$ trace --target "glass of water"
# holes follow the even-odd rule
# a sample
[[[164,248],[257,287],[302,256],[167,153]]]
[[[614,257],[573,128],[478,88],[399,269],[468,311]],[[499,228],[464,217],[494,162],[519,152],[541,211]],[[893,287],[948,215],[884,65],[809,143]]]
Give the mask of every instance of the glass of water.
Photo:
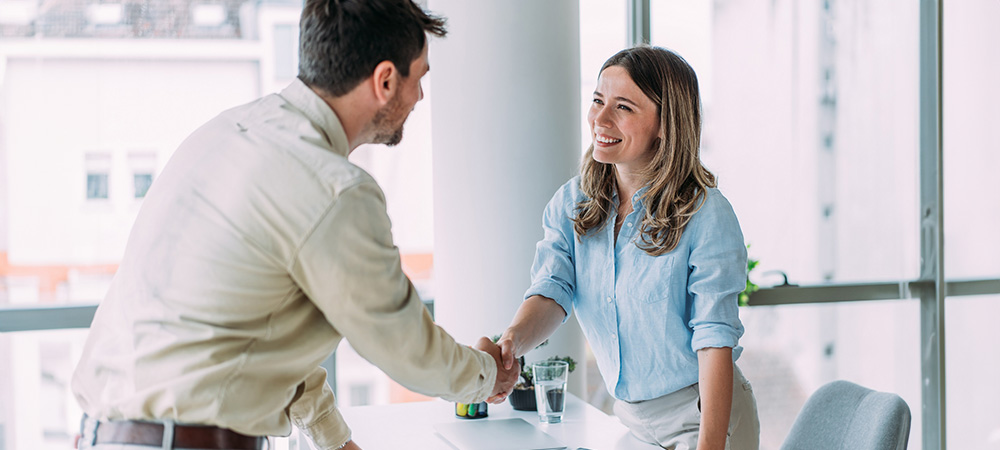
[[[540,422],[557,423],[561,422],[565,402],[567,377],[569,372],[568,363],[564,361],[545,361],[532,364],[537,409]]]

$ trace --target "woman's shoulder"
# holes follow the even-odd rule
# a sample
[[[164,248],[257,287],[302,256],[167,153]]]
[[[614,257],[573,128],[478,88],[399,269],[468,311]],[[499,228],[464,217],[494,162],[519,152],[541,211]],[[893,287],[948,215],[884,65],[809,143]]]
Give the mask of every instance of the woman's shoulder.
[[[699,196],[698,202],[701,203],[693,219],[711,219],[726,216],[735,215],[733,207],[729,201],[717,187],[712,187],[704,190]]]
[[[585,196],[582,191],[580,185],[581,176],[577,175],[566,182],[554,193],[552,200],[553,202],[557,201],[563,203],[575,205],[577,203],[585,199]]]

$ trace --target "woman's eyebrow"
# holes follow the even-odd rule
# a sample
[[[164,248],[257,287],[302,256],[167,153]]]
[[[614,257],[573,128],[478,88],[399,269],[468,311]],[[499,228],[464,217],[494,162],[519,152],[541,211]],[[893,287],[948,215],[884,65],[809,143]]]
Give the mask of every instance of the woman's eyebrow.
[[[628,103],[634,106],[638,107],[638,104],[628,98],[619,96],[614,98],[619,101]]]
[[[638,104],[628,98],[619,96],[614,98],[616,99],[615,100],[627,103],[634,106],[634,107],[638,107]],[[598,91],[595,90],[593,93],[595,97],[597,97],[604,98],[603,94]]]

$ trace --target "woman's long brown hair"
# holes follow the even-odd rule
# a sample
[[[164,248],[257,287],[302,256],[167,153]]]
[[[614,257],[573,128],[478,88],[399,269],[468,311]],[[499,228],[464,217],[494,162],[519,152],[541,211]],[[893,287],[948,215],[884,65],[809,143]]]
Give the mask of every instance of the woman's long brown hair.
[[[693,70],[684,59],[669,50],[644,45],[623,50],[608,59],[601,68],[601,73],[610,66],[622,67],[645,95],[657,105],[660,118],[661,138],[657,140],[654,157],[641,174],[642,185],[650,188],[640,197],[645,207],[638,246],[650,255],[657,256],[671,251],[677,246],[685,227],[704,202],[705,190],[716,186],[715,176],[701,163],[699,153],[701,125],[700,99],[697,78]],[[574,228],[580,239],[591,230],[602,229],[613,207],[612,196],[617,183],[614,165],[597,162],[593,157],[593,143],[585,155],[581,173],[581,189],[588,198],[577,205],[577,214],[574,220]]]

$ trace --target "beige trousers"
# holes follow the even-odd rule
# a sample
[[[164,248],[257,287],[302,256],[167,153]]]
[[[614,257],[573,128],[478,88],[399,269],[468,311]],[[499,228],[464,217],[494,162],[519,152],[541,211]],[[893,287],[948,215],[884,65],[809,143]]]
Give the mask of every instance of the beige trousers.
[[[672,393],[652,400],[631,403],[618,400],[614,406],[614,412],[638,439],[671,450],[695,450],[698,442],[701,415],[700,406],[700,396],[697,383]],[[732,408],[726,445],[726,450],[758,450],[760,430],[756,402],[751,385],[734,363],[734,383]]]

